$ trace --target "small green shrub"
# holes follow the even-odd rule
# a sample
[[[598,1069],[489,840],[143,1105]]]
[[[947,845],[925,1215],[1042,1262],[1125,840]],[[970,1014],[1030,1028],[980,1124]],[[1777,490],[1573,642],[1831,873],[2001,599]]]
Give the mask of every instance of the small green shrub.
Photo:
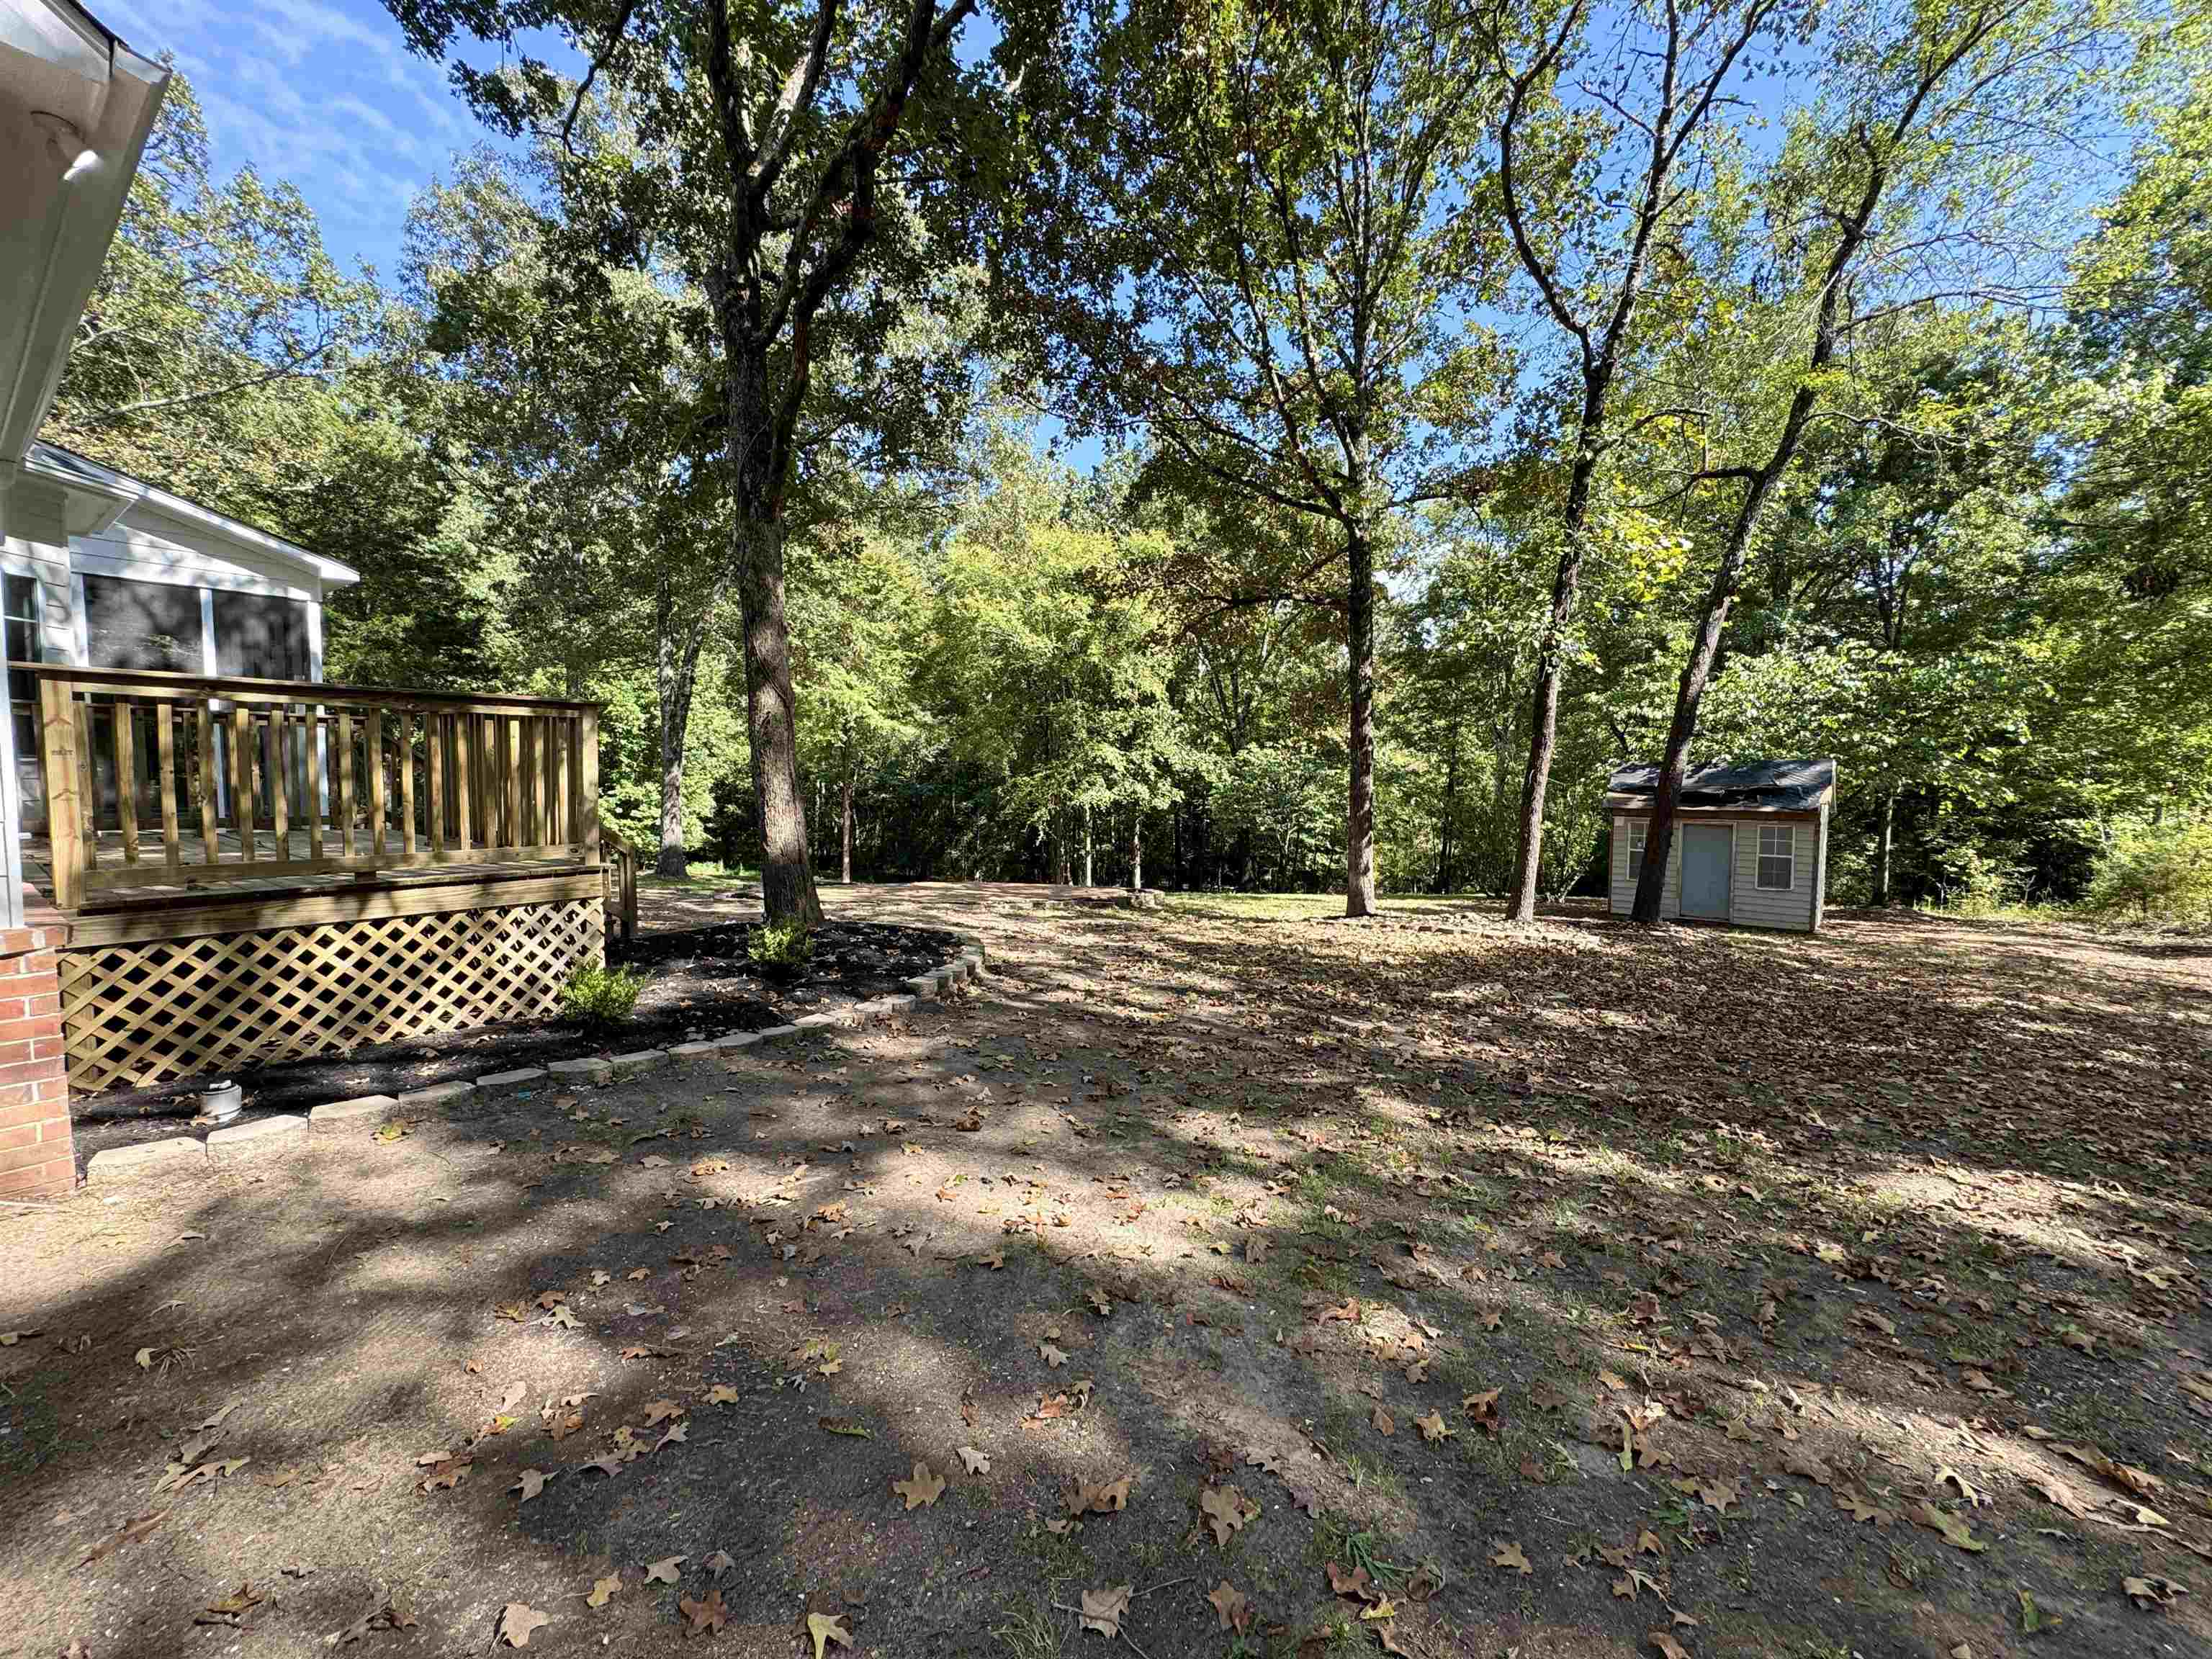
[[[2212,923],[2212,819],[2191,824],[2145,825],[2117,833],[2100,858],[2087,901],[2092,909],[2108,915],[2132,914],[2137,920],[2190,927]]]
[[[1934,862],[1942,908],[1952,915],[1979,918],[1994,916],[2018,896],[2024,871],[2004,863],[1978,847],[1962,846],[1940,852]]]
[[[750,958],[765,973],[773,977],[794,977],[811,963],[814,942],[805,923],[793,921],[783,922],[764,922],[754,929],[747,943]]]
[[[617,1025],[629,1018],[646,981],[643,976],[628,969],[586,965],[577,969],[562,988],[561,1002],[563,1018],[591,1028]]]

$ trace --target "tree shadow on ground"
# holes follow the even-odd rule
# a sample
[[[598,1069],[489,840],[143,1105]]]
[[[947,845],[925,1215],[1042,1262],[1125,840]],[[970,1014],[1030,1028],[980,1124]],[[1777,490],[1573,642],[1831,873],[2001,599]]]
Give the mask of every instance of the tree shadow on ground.
[[[580,1097],[514,1102],[379,1144],[362,1134],[257,1182],[246,1173],[20,1224],[10,1322],[40,1334],[11,1351],[6,1545],[34,1581],[15,1617],[110,1656],[176,1652],[195,1613],[248,1578],[276,1604],[240,1650],[287,1652],[345,1626],[382,1582],[406,1583],[434,1650],[481,1650],[507,1600],[553,1613],[532,1649],[674,1651],[678,1601],[720,1589],[732,1617],[720,1651],[793,1653],[801,1610],[844,1611],[862,1648],[937,1653],[1079,1650],[1067,1603],[1108,1583],[1152,1589],[1128,1627],[1147,1656],[1228,1650],[1202,1594],[1226,1577],[1282,1635],[1371,1643],[1322,1564],[1369,1559],[1394,1589],[1396,1639],[1419,1652],[1630,1653],[1677,1607],[1698,1653],[1942,1652],[2016,1625],[2021,1587],[2068,1619],[2039,1652],[2123,1651],[2142,1627],[2111,1587],[2199,1522],[2166,1447],[2203,1438],[2166,1365],[2177,1346],[2207,1346],[2189,1254],[2207,1241],[2189,1167],[2130,1166],[2063,1143],[2118,1133],[2103,1120],[2029,1126],[1987,1085],[1984,1055],[2172,1049],[2125,988],[1994,1013],[1936,957],[1863,1006],[1863,1018],[1933,1024],[1854,1046],[1837,1072],[1809,1073],[1776,1004],[1809,1026],[1863,1003],[1863,939],[1807,956],[1723,937],[1560,927],[1492,939],[1322,926],[1258,947],[1236,928],[991,908],[1006,961],[982,994],[900,1026]],[[2120,1533],[2111,1483],[2019,1432],[2033,1420],[2166,1478],[2164,1534]],[[155,1500],[165,1453],[233,1398],[214,1455],[254,1462]],[[1056,1534],[1067,1484],[1136,1477],[1128,1507]],[[1262,1510],[1223,1546],[1200,1525],[1199,1493],[1234,1482]],[[528,1387],[452,1490],[416,1488],[490,1422],[514,1380]],[[154,1533],[72,1574],[87,1545],[157,1503],[172,1511]],[[1923,1497],[1966,1517],[1994,1563],[1904,1518]],[[908,1514],[890,1490],[920,1459],[951,1480],[943,1498]],[[686,1437],[604,1474],[582,1466],[666,1433],[659,1400],[678,1402]],[[1641,1584],[1596,1555],[1652,1534]],[[1839,1484],[1878,1501],[1891,1524],[1855,1521],[1831,1497]],[[1968,1390],[1952,1351],[1972,1352],[2002,1397]],[[1035,1414],[1082,1376],[1094,1385],[1080,1411]],[[678,1585],[640,1583],[641,1564],[682,1554]],[[556,1443],[537,1413],[547,1403],[586,1425]],[[527,1505],[510,1490],[526,1467],[558,1473]],[[135,1362],[147,1347],[190,1350],[167,1376]],[[1497,1540],[1526,1548],[1529,1577],[1492,1563]],[[2050,1506],[2044,1480],[2064,1480],[2088,1517]],[[2098,1352],[2066,1346],[2058,1322],[2094,1326]],[[1424,1560],[1444,1582],[1425,1603],[1407,1595]],[[1460,1403],[1498,1389],[1497,1432]],[[624,1587],[596,1611],[581,1595],[611,1573]],[[1413,1421],[1433,1408],[1453,1437],[1429,1443]],[[1994,1501],[1969,1508],[1943,1468]]]

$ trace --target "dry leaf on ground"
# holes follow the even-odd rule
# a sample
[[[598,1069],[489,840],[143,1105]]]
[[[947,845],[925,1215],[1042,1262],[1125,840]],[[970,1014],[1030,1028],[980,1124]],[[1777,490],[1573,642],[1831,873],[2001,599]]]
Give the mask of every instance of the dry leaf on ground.
[[[1218,1544],[1225,1547],[1231,1536],[1260,1514],[1259,1505],[1248,1499],[1236,1486],[1208,1486],[1201,1494],[1199,1505]]]
[[[2171,1604],[2177,1598],[2188,1593],[2186,1586],[2165,1577],[2154,1576],[2128,1576],[2123,1581],[2123,1590],[2139,1607],[2147,1608]]]
[[[511,1648],[520,1648],[528,1646],[532,1633],[551,1622],[550,1615],[540,1613],[523,1603],[514,1602],[505,1605],[498,1622],[498,1638]]]
[[[728,1615],[719,1588],[710,1588],[705,1598],[700,1599],[687,1597],[679,1598],[678,1612],[686,1621],[685,1636],[701,1633],[714,1634],[719,1632],[727,1622]]]
[[[933,1504],[945,1490],[946,1483],[943,1477],[935,1474],[926,1462],[916,1462],[909,1480],[892,1482],[892,1490],[905,1498],[905,1510]]]
[[[1241,1637],[1253,1622],[1254,1613],[1249,1599],[1224,1578],[1206,1599],[1216,1608],[1219,1630],[1233,1630]]]
[[[1938,1533],[1952,1546],[1963,1551],[1979,1553],[1986,1549],[1986,1544],[1975,1539],[1967,1522],[1924,1500],[1916,1504],[1909,1516],[1917,1524]]]
[[[1110,1638],[1119,1635],[1121,1620],[1129,1609],[1133,1592],[1133,1585],[1125,1584],[1107,1589],[1083,1591],[1081,1597],[1081,1629],[1087,1631],[1095,1631]]]

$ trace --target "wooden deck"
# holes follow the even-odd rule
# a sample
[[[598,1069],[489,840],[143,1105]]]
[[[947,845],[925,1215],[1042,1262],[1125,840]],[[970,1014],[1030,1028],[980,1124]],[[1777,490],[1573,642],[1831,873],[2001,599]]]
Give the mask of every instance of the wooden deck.
[[[599,823],[597,706],[581,702],[26,664],[11,665],[37,683],[36,789],[26,789],[25,880],[50,897],[68,932],[58,974],[71,1088],[95,1091],[551,1012],[576,970],[601,962],[611,916],[627,933],[635,901],[634,859]]]

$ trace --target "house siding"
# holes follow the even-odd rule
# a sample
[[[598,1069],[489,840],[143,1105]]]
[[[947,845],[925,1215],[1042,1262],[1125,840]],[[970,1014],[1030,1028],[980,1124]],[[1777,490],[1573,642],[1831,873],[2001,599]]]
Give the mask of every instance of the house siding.
[[[66,525],[66,496],[60,486],[45,478],[21,475],[0,501],[6,520],[5,551],[0,562],[9,574],[31,578],[39,584],[39,656],[48,661],[73,661],[76,634],[73,591]]]
[[[1735,926],[1808,932],[1816,926],[1815,851],[1824,851],[1826,821],[1790,820],[1795,852],[1792,888],[1787,891],[1762,890],[1757,885],[1759,827],[1776,823],[1770,814],[1729,817],[1701,812],[1692,820],[1677,819],[1677,830],[1685,821],[1735,826],[1729,921]],[[1626,916],[1633,909],[1634,884],[1628,876],[1628,827],[1634,815],[1617,814],[1613,819],[1608,902],[1610,914]],[[1662,890],[1662,917],[1679,920],[1681,836],[1678,832],[1670,848],[1666,882]]]

